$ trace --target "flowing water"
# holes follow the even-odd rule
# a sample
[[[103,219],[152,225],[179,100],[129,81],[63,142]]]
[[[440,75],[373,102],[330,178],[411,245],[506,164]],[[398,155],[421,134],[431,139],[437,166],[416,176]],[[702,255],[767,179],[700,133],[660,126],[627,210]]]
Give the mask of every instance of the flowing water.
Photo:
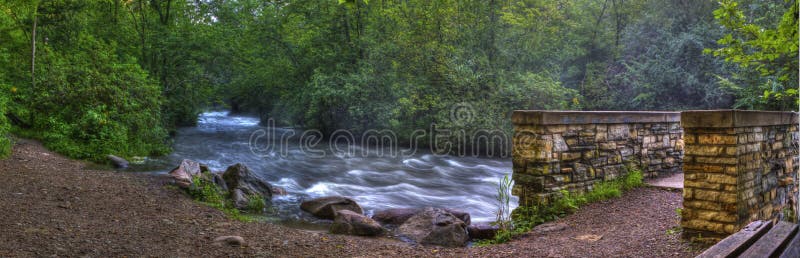
[[[369,216],[376,211],[389,208],[408,208],[432,206],[461,209],[470,213],[474,222],[487,222],[495,220],[497,184],[504,175],[511,175],[511,159],[435,155],[428,151],[418,151],[412,155],[360,155],[363,149],[355,148],[357,155],[342,155],[331,151],[325,140],[314,149],[327,150],[324,156],[304,150],[297,139],[289,140],[282,152],[276,153],[253,151],[250,145],[252,134],[265,127],[260,126],[258,118],[228,115],[224,112],[209,112],[201,115],[197,126],[180,129],[174,140],[174,152],[167,157],[149,160],[138,169],[165,173],[184,159],[190,159],[207,164],[213,171],[223,171],[232,164],[243,163],[258,175],[261,179],[287,190],[288,195],[274,196],[268,214],[283,221],[298,222],[314,222],[315,220],[299,210],[299,203],[305,199],[335,195],[348,196],[356,200]],[[277,128],[275,132],[278,136],[291,130]],[[515,197],[512,201],[512,207],[517,206]],[[295,130],[297,136],[303,133]]]

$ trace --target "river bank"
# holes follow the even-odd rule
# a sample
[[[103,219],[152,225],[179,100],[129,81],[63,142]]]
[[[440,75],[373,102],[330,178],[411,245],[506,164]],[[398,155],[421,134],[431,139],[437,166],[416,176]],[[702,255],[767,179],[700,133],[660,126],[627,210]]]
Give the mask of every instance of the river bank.
[[[168,187],[162,176],[87,169],[90,165],[80,161],[69,160],[47,150],[35,141],[20,140],[14,148],[12,156],[0,162],[0,201],[0,234],[5,240],[0,242],[0,257],[54,256],[94,256],[107,257],[130,256],[268,256],[329,256],[458,256],[603,256],[692,257],[699,252],[680,241],[678,235],[665,233],[674,224],[674,207],[680,207],[680,193],[651,189],[638,189],[612,201],[590,204],[576,213],[558,221],[569,225],[565,230],[543,234],[531,233],[507,244],[477,248],[449,248],[414,246],[393,239],[345,236],[289,228],[267,223],[246,223],[227,218],[222,212],[195,202],[178,190]],[[246,242],[245,246],[237,247],[214,245],[213,238],[228,235],[242,236]],[[598,241],[580,240],[587,234],[602,236]]]

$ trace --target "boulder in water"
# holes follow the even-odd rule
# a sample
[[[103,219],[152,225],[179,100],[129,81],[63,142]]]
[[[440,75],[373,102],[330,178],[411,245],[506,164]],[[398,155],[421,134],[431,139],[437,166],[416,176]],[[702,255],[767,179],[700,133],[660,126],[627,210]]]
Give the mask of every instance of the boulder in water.
[[[129,164],[129,162],[123,158],[113,155],[107,155],[107,157],[114,167],[119,169],[123,169],[128,168]]]
[[[406,221],[411,217],[423,210],[422,209],[414,208],[392,208],[376,212],[371,218],[381,223],[398,225],[402,224]]]
[[[334,219],[337,211],[344,210],[349,210],[359,214],[363,214],[363,209],[352,199],[340,196],[330,196],[328,197],[322,197],[302,202],[300,208],[305,211],[310,213],[316,217],[324,219]]]
[[[467,232],[465,222],[443,209],[428,207],[410,218],[397,229],[399,233],[408,237],[420,244],[450,247],[460,247],[465,246],[469,238]]]
[[[343,234],[363,236],[374,236],[381,235],[384,231],[380,224],[366,216],[349,210],[337,210],[334,221],[331,227],[330,232],[334,234]]]

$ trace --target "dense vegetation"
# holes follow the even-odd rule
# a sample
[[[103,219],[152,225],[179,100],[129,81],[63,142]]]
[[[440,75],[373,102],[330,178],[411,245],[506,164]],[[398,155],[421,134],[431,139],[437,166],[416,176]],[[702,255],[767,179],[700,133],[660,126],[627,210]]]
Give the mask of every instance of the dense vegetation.
[[[315,128],[327,132],[342,128],[358,132],[367,129],[393,129],[401,138],[435,123],[440,128],[463,129],[507,129],[511,109],[664,110],[726,108],[788,110],[797,109],[798,65],[797,0],[758,1],[754,0],[550,0],[490,1],[282,0],[129,0],[0,0],[0,113],[0,135],[7,135],[10,121],[16,133],[41,139],[51,148],[77,158],[99,159],[110,153],[125,156],[161,154],[169,150],[168,132],[176,126],[193,124],[199,111],[225,103],[232,109],[275,119],[279,124]],[[467,107],[466,121],[452,119],[455,107]],[[8,139],[0,136],[0,155],[7,153]]]

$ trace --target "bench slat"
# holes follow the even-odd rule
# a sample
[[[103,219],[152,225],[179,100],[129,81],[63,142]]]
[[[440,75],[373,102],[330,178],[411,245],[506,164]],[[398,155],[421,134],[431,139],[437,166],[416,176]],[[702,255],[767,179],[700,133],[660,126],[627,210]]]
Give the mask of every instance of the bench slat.
[[[800,257],[800,232],[798,232],[794,237],[792,241],[787,246],[785,251],[781,254],[780,258],[795,258]]]
[[[791,223],[780,221],[768,232],[742,254],[740,257],[771,257],[779,255],[780,248],[784,247],[787,242],[797,233],[798,227],[797,225]]]
[[[753,221],[741,230],[734,234],[727,237],[715,245],[705,251],[697,257],[708,258],[736,257],[743,252],[769,230],[772,226],[771,222],[765,221]]]

